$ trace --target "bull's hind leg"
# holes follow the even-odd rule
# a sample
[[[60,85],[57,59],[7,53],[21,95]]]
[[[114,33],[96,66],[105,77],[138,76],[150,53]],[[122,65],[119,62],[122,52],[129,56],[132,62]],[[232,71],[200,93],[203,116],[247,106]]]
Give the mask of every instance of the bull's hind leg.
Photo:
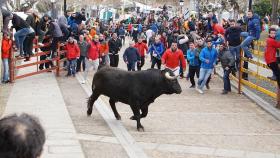
[[[137,108],[137,106],[131,106],[131,108],[132,110],[137,123],[137,130],[140,131],[144,131],[144,127],[141,125],[140,118],[141,120],[140,110],[141,109]]]
[[[87,109],[88,107],[87,111],[87,115],[90,116],[92,114],[93,106],[94,103],[98,98],[100,94],[95,92],[94,91],[90,97],[89,96],[88,102]]]
[[[118,112],[115,105],[116,101],[110,98],[109,101],[111,108],[117,120],[121,120],[121,117]]]
[[[148,104],[147,106],[145,105],[142,109],[141,107],[141,112],[142,112],[140,116],[142,117],[140,118],[145,118],[147,116],[148,112]],[[136,116],[131,116],[130,119],[133,120],[137,120]]]

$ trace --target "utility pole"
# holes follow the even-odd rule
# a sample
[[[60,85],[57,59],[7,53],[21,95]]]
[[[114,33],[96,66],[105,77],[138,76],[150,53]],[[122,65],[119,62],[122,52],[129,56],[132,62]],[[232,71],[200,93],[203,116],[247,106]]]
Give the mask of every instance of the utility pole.
[[[252,0],[249,0],[249,5],[248,9],[251,10],[252,10]]]
[[[67,10],[66,12],[67,8],[67,0],[64,0],[64,15],[67,16]]]

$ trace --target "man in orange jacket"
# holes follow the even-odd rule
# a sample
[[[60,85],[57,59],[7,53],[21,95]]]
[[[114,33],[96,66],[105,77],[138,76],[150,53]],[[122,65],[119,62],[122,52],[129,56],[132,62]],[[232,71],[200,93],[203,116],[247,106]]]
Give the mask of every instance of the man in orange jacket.
[[[3,39],[2,42],[2,46],[1,51],[2,49],[2,58],[4,70],[3,78],[2,82],[4,83],[8,83],[9,81],[9,69],[10,55],[10,51],[12,46],[12,42],[9,37],[9,34],[8,33],[4,33]]]
[[[167,49],[165,53],[163,55],[161,61],[162,59],[162,64],[165,65],[166,68],[168,68],[173,71],[173,72],[175,76],[179,76],[180,67],[180,63],[182,64],[183,70],[184,72],[186,69],[186,62],[183,53],[179,48],[178,50],[177,43],[175,42],[173,42],[170,49]]]

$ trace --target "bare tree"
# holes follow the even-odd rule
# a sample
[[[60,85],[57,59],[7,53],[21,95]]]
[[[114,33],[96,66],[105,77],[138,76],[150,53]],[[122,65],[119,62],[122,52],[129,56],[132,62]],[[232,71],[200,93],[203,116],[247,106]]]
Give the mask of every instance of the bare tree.
[[[272,7],[272,11],[271,18],[272,24],[277,24],[278,12],[277,14],[279,4],[279,0],[271,0]]]

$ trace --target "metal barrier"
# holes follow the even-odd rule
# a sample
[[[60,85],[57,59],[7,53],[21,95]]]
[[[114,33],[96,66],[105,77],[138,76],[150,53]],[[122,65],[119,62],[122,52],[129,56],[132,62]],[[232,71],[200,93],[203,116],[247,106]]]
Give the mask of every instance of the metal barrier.
[[[277,103],[276,107],[280,109],[280,90],[278,86],[277,86],[277,82],[270,79],[265,76],[264,76],[259,73],[261,69],[265,69],[271,71],[271,69],[262,61],[264,58],[264,53],[262,50],[263,47],[263,51],[266,45],[266,41],[255,41],[254,43],[255,49],[251,51],[255,56],[254,60],[247,58],[245,58],[242,49],[240,52],[240,58],[241,56],[240,62],[238,78],[231,76],[232,78],[238,82],[238,92],[241,93],[242,91],[242,86],[244,85],[256,90],[269,96],[273,98],[277,99]],[[259,85],[258,84],[259,79],[263,81],[268,82],[274,86],[278,87],[277,88],[277,92],[274,92],[263,87]],[[256,79],[256,83],[255,83],[242,79],[243,73],[245,73],[255,78]],[[248,62],[256,66],[256,71],[243,68],[243,66],[244,62]]]
[[[15,82],[15,80],[38,74],[44,73],[49,71],[56,70],[56,75],[59,76],[60,74],[60,63],[61,61],[60,56],[65,52],[61,50],[61,46],[62,45],[58,44],[57,55],[56,57],[50,60],[40,60],[39,62],[39,57],[43,55],[49,55],[50,53],[50,51],[44,52],[40,51],[40,53],[38,48],[49,46],[47,45],[51,44],[49,43],[43,46],[39,46],[38,43],[37,36],[34,40],[33,50],[34,48],[35,50],[35,54],[29,57],[31,58],[29,59],[36,58],[36,61],[34,62],[30,62],[25,64],[17,65],[17,62],[22,60],[26,58],[24,57],[15,57],[15,53],[13,49],[14,48],[11,48],[10,61],[10,80],[11,82]],[[16,71],[20,69],[30,67],[36,65],[36,71],[24,74],[18,75],[17,75]],[[39,70],[39,65],[42,64],[46,63],[50,63],[50,62],[54,63],[55,62],[56,64],[47,69]]]

